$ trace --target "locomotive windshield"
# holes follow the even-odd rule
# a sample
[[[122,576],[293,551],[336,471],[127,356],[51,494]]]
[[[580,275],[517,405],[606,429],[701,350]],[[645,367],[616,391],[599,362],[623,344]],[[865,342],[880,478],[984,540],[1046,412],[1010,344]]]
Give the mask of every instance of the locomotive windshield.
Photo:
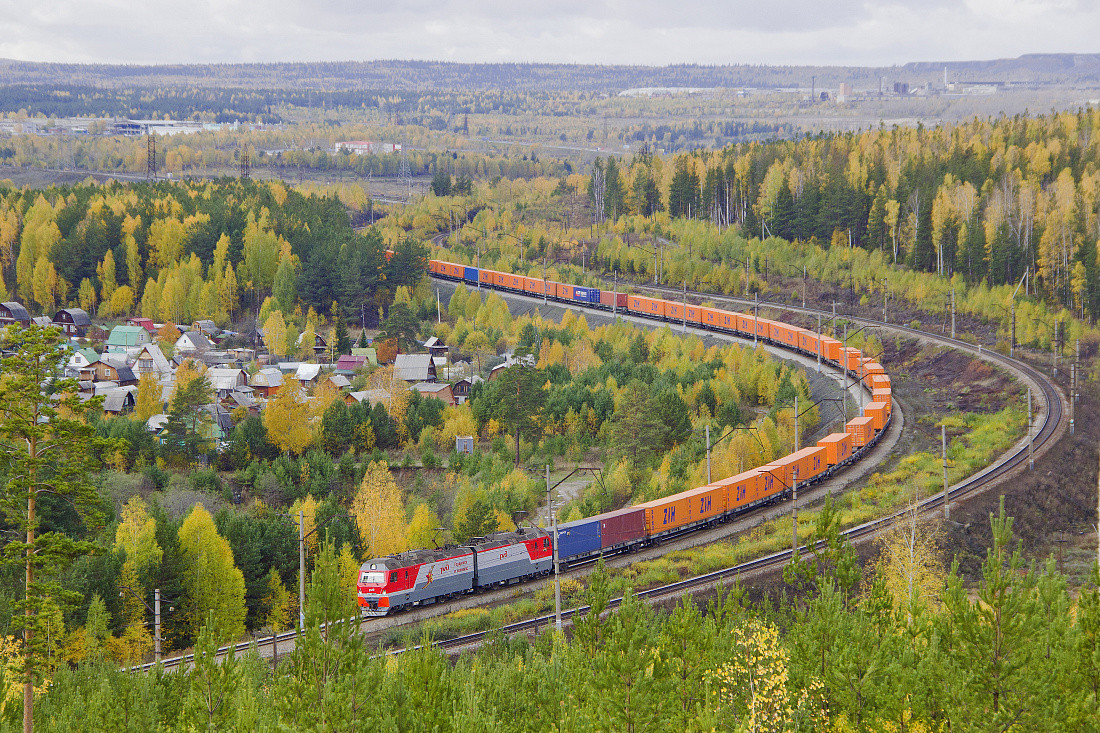
[[[386,574],[385,572],[375,571],[362,572],[360,579],[360,584],[371,586],[384,586],[386,582],[385,578]]]

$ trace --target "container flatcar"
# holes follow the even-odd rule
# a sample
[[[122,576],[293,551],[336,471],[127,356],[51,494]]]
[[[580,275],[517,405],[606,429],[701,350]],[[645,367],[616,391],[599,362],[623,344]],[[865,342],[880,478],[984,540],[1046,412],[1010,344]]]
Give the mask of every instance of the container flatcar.
[[[600,289],[596,288],[575,287],[573,290],[572,299],[575,301],[590,304],[596,304],[600,303],[600,297],[601,293]]]
[[[600,304],[609,310],[616,309],[614,310],[626,309],[628,297],[626,293],[611,292],[606,290],[600,290]]]
[[[847,432],[841,432],[828,435],[818,441],[818,446],[824,448],[826,452],[826,462],[829,467],[834,467],[843,463],[850,459],[853,453],[853,439],[851,434]]]
[[[558,553],[561,560],[583,557],[599,553],[602,548],[601,529],[600,517],[596,516],[564,523],[558,526],[557,531]]]
[[[631,294],[628,298],[628,306],[630,310],[642,315],[664,319],[667,301],[638,295]]]
[[[873,418],[866,416],[860,416],[849,421],[846,425],[846,431],[852,435],[854,448],[862,448],[869,444],[874,438],[874,433]]]
[[[718,309],[706,308],[701,308],[702,323],[705,327],[717,330],[730,331],[735,331],[737,328],[737,314]]]
[[[864,407],[864,415],[872,418],[874,429],[879,432],[884,429],[889,416],[889,409],[886,403],[882,402],[871,402]]]
[[[758,469],[752,469],[715,482],[714,485],[723,487],[726,493],[727,511],[732,511],[749,506],[760,500],[761,476]]]
[[[629,507],[599,515],[601,543],[601,549],[605,551],[611,551],[643,540],[645,536],[645,510],[639,507]]]
[[[829,361],[839,364],[840,360],[840,350],[842,347],[841,341],[823,335],[820,339],[823,358]]]

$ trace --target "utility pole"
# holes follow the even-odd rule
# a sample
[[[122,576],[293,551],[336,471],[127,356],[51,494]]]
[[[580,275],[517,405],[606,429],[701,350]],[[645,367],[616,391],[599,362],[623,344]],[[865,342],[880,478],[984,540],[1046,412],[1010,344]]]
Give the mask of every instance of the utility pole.
[[[943,474],[944,500],[944,519],[949,520],[949,494],[947,453],[946,430],[946,425],[941,423],[942,456]]]
[[[806,300],[807,278],[807,268],[804,263],[803,283],[802,296],[802,308],[805,309],[806,307]]]
[[[793,452],[797,452],[800,448],[799,421],[799,414],[798,395],[796,394],[794,398],[794,448]]]
[[[1032,396],[1031,389],[1028,387],[1028,444],[1029,466],[1029,470],[1033,470],[1034,466],[1033,453],[1032,406]]]
[[[305,581],[305,547],[304,524],[304,511],[300,509],[299,512],[299,617],[299,630],[304,633],[305,624],[304,613]],[[373,546],[371,547],[372,553],[374,552]]]
[[[883,321],[886,322],[888,321],[887,316],[887,311],[888,291],[887,289],[888,279],[884,277],[883,280]]]
[[[617,288],[617,269],[614,272],[614,286],[613,309],[613,317],[615,322],[618,322],[617,307],[617,297],[618,293]]]
[[[817,317],[818,321],[817,328],[817,366],[816,370],[819,374],[821,370],[821,362],[822,350],[821,341],[823,337],[821,316],[820,313]]]
[[[758,345],[758,316],[759,298],[759,294],[757,291],[755,294],[754,311],[754,346]]]
[[[1016,339],[1016,318],[1015,314],[1016,312],[1014,300],[1013,299],[1011,306],[1011,315],[1012,321],[1011,328],[1010,357],[1014,357],[1014,350]]]
[[[708,423],[705,427],[706,443],[707,473],[707,484],[712,483],[711,472],[711,454],[710,431],[710,427]]]
[[[1077,375],[1076,364],[1071,364],[1070,387],[1070,432],[1071,436],[1075,434],[1075,416],[1076,394],[1076,385]]]
[[[687,320],[686,313],[687,309],[686,298],[686,279],[684,280],[683,301],[683,321],[682,332],[686,334]]]
[[[436,291],[437,299],[437,323],[441,323],[441,317],[440,296],[440,292],[438,287]]]
[[[1054,319],[1054,334],[1052,342],[1052,367],[1053,375],[1057,380],[1058,372],[1058,361],[1059,351],[1057,347],[1058,339],[1058,327],[1059,323],[1057,318]]]
[[[797,513],[797,493],[798,469],[795,468],[792,475],[792,557],[798,557],[798,536]]]
[[[848,412],[847,405],[847,381],[848,377],[847,360],[847,335],[848,325],[846,322],[844,326],[843,346],[841,358],[842,362],[841,366],[843,378],[843,387],[840,394],[844,413],[844,424],[848,422],[847,416]]]
[[[955,303],[955,288],[952,286],[951,297],[951,337],[953,340],[956,336]]]
[[[159,663],[161,661],[162,649],[161,622],[161,592],[158,587],[154,592],[154,642],[155,646],[154,653],[155,662]]]
[[[550,466],[548,463],[545,468],[548,507],[551,517],[554,578],[555,594],[555,628],[560,634],[562,630],[560,584],[558,546],[558,537],[556,515],[551,497],[550,478]]]

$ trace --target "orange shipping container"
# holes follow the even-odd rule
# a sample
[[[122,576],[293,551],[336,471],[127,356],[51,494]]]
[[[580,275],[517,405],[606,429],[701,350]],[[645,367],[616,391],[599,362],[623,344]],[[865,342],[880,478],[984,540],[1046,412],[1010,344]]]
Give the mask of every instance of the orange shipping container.
[[[750,337],[753,335],[755,328],[755,321],[752,314],[737,313],[734,328],[739,332]]]
[[[818,446],[824,448],[826,452],[826,461],[829,466],[836,466],[851,457],[853,450],[853,439],[850,433],[845,432],[841,433],[834,433],[827,436],[818,441]]]
[[[666,301],[666,309],[665,316],[671,320],[682,322],[684,317],[684,307],[682,303],[677,303],[673,301]]]
[[[643,504],[638,507],[645,511],[645,517],[647,533],[652,536],[682,527],[692,522],[691,515],[691,505],[686,496],[682,493]]]
[[[808,331],[804,329],[800,329],[798,347],[805,352],[816,355],[819,347],[818,340],[818,334]]]
[[[884,374],[873,374],[870,381],[872,389],[891,389],[891,381],[889,376]]]
[[[771,333],[771,327],[774,322],[770,320],[761,318],[756,318],[756,333],[759,338],[764,339],[772,338]]]
[[[844,365],[849,370],[858,373],[859,361],[862,356],[862,354],[859,349],[848,347],[846,348],[841,348],[841,352],[845,357]]]
[[[892,390],[889,388],[876,388],[872,390],[872,397],[875,402],[884,402],[887,406],[888,410],[892,410]]]
[[[884,375],[885,371],[881,364],[873,360],[869,360],[864,366],[864,374],[869,376],[878,375]]]
[[[840,354],[840,350],[842,346],[841,342],[830,337],[824,336],[820,338],[823,358],[839,364]]]
[[[760,474],[759,479],[758,500],[764,500],[784,491],[786,487],[776,479],[775,475],[761,467],[756,469]]]
[[[710,520],[725,513],[727,506],[727,492],[726,487],[718,484],[711,484],[681,493],[688,501],[690,512],[690,522],[696,522]]]
[[[558,287],[557,297],[563,300],[570,301],[574,299],[574,294],[575,286],[570,284],[560,283],[559,282]]]
[[[888,414],[888,408],[885,403],[876,401],[868,404],[864,409],[864,415],[872,418],[874,429],[878,431],[884,430]]]
[[[761,477],[759,470],[753,469],[722,480],[714,484],[724,487],[727,493],[727,508],[731,510],[752,504],[760,499]]]
[[[727,311],[716,309],[702,308],[703,324],[711,328],[729,330],[736,330],[736,314]]]
[[[700,324],[702,321],[702,307],[688,304],[686,317],[689,324]]]
[[[848,422],[846,426],[846,431],[853,436],[853,447],[861,448],[868,444],[874,436],[873,418],[866,416],[862,416],[853,419]]]
[[[799,347],[799,335],[803,330],[784,323],[772,321],[770,324],[771,333],[770,338],[777,343],[793,348]]]
[[[489,285],[493,285],[495,281],[495,277],[498,273],[494,271],[480,268],[478,276],[480,283]]]
[[[638,313],[651,316],[664,317],[667,302],[661,299],[656,299],[643,296],[634,295],[630,295],[628,301],[629,305],[629,309]]]

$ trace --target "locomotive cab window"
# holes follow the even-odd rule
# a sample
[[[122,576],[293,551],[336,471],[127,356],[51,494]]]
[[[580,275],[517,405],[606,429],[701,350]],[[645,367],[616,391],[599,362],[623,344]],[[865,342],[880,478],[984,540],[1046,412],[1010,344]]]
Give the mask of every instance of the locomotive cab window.
[[[550,547],[550,539],[548,538],[544,538],[543,541],[543,548],[545,549],[549,549]]]
[[[369,571],[362,573],[360,582],[364,585],[380,586],[385,584],[385,572],[377,572]]]

